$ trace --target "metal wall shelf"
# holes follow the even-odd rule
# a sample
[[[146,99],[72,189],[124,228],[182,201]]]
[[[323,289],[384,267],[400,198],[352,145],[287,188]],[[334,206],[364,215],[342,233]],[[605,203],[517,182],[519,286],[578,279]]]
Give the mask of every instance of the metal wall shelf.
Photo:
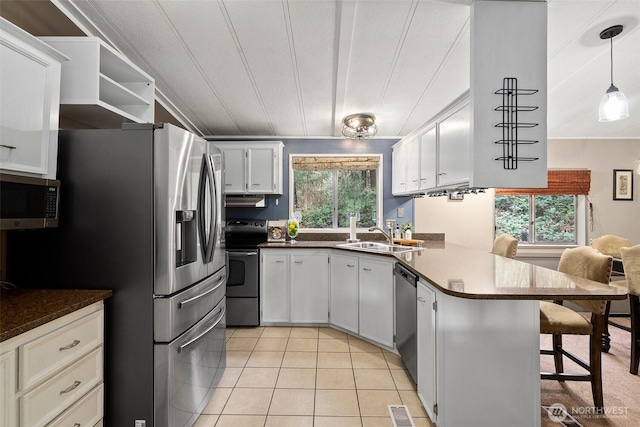
[[[517,84],[517,78],[504,77],[503,82],[503,87],[494,93],[502,96],[502,104],[494,109],[502,113],[502,121],[494,126],[498,128],[502,128],[502,138],[493,143],[502,145],[503,151],[503,155],[494,159],[497,161],[502,161],[504,169],[511,170],[517,169],[519,161],[535,161],[539,159],[538,157],[528,157],[518,156],[518,146],[521,144],[535,144],[540,141],[528,139],[519,139],[518,134],[518,129],[529,129],[538,126],[538,123],[524,122],[519,121],[518,112],[531,112],[537,110],[539,106],[528,106],[518,105],[518,97],[533,95],[539,91],[536,89],[518,89]]]

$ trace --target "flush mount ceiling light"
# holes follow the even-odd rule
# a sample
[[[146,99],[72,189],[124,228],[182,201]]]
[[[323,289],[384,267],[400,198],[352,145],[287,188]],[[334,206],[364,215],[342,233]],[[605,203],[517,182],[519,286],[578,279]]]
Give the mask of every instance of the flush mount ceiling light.
[[[600,34],[601,39],[611,39],[611,84],[605,94],[602,98],[599,107],[599,121],[603,122],[616,121],[629,117],[629,109],[628,102],[625,96],[613,83],[613,37],[619,35],[623,30],[623,25],[615,25],[602,31]]]
[[[377,132],[377,127],[375,123],[375,115],[364,113],[359,113],[346,116],[343,120],[343,125],[342,134],[347,137],[353,139],[365,139],[373,137]]]

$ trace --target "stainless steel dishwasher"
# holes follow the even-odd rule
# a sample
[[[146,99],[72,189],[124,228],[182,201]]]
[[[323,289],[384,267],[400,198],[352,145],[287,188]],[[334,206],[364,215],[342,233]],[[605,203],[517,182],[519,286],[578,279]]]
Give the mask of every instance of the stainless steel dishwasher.
[[[396,346],[405,365],[413,379],[417,384],[417,276],[405,268],[399,263],[395,263],[394,274],[396,282]]]

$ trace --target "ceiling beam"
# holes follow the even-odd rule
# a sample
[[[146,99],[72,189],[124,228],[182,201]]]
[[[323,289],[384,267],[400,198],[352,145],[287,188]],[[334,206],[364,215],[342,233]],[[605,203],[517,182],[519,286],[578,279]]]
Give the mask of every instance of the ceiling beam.
[[[336,35],[335,40],[336,46],[335,50],[334,89],[334,105],[332,114],[332,118],[334,125],[334,136],[341,137],[342,119],[345,114],[344,110],[345,102],[347,80],[353,35],[357,1],[339,0],[336,9]]]

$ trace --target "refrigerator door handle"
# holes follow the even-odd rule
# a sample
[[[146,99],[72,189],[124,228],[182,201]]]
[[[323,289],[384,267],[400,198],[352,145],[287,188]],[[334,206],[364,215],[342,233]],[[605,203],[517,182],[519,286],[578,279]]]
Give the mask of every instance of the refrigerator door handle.
[[[211,222],[208,231],[205,217],[207,182],[209,182],[209,191],[211,199],[215,196],[215,192],[212,187],[214,182],[210,179],[213,174],[209,156],[205,153],[203,154],[198,187],[198,227],[200,238],[203,261],[205,264],[211,261],[213,254],[213,247],[215,244],[214,234],[215,226],[215,215],[212,211],[210,218]],[[209,203],[213,206],[214,202]]]
[[[182,344],[178,347],[177,352],[180,353],[186,348],[196,342],[207,334],[217,326],[224,318],[225,310],[224,306],[220,311],[219,318],[215,321],[213,325],[211,326],[205,331],[194,338]]]
[[[217,225],[218,217],[218,208],[217,197],[218,195],[217,184],[214,171],[213,160],[210,155],[206,155],[207,165],[207,170],[210,184],[211,210],[210,226],[208,248],[207,252],[208,256],[205,262],[211,262],[213,259],[217,237],[217,233],[218,229]]]
[[[190,298],[179,301],[177,305],[178,305],[179,310],[180,309],[185,305],[193,302],[210,294],[211,293],[216,291],[221,285],[225,283],[226,277],[227,276],[223,276],[216,285],[212,288],[200,294]]]

